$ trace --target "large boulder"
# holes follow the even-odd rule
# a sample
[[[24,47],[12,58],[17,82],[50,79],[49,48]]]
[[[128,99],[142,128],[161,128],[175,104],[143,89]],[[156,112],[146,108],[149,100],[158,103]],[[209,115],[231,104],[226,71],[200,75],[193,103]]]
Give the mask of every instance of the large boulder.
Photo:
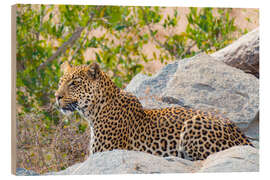
[[[167,160],[164,158],[152,155],[147,153],[141,152],[130,151],[122,150],[112,150],[114,151],[109,151],[101,153],[96,153],[87,159],[85,162],[78,164],[72,166],[63,171],[55,173],[49,173],[56,175],[77,175],[100,174],[134,174],[164,173],[183,173],[197,171],[196,167],[194,167],[193,162],[187,160],[181,159],[176,160],[172,159]]]
[[[183,173],[206,172],[254,172],[259,171],[259,155],[258,150],[252,147],[248,146],[237,146],[221,152],[215,153],[209,156],[206,160],[200,161],[191,161],[179,158],[173,157],[164,158],[152,155],[147,153],[141,152],[130,151],[120,150],[109,151],[101,153],[96,153],[87,159],[85,162],[73,165],[65,170],[58,172],[52,172],[45,175],[78,175],[101,174],[131,174],[174,173]]]
[[[163,97],[173,97],[184,104],[196,109],[216,111],[226,115],[229,119],[233,121],[242,128],[247,128],[248,126],[255,118],[259,108],[259,80],[253,76],[242,71],[236,68],[231,67],[207,55],[202,54],[191,58],[182,60],[178,62],[178,68],[176,72],[168,82],[167,85],[162,94]]]
[[[202,166],[198,172],[258,172],[259,170],[259,150],[251,147],[249,146],[236,146],[229,149],[210,155],[207,159],[203,161]]]
[[[171,106],[171,105],[165,102],[160,99],[160,94],[162,94],[167,85],[167,83],[175,73],[177,69],[178,65],[178,61],[172,62],[174,63],[169,64],[160,70],[159,72],[152,76],[148,76],[143,74],[139,74],[135,76],[127,86],[125,90],[131,92],[138,97],[143,106],[147,108],[161,108]]]
[[[259,28],[257,28],[243,36],[233,43],[222,49],[210,55],[213,57],[220,61],[221,61],[233,67],[235,67],[244,71],[244,72],[252,74],[258,78],[259,78]]]
[[[22,168],[17,168],[16,171],[16,175],[19,176],[35,176],[39,175],[39,174],[31,170],[29,170]]]
[[[137,75],[126,88],[126,90],[131,92],[140,98],[143,105],[147,108],[155,108],[161,105],[161,107],[168,106],[177,105],[189,107],[206,111],[210,111],[221,114],[237,124],[248,135],[258,140],[259,130],[259,125],[258,127],[259,118],[258,114],[259,110],[259,80],[254,76],[236,68],[229,66],[222,62],[217,60],[210,56],[204,54],[200,54],[191,58],[180,60],[168,65],[153,77],[147,77],[144,75]],[[171,69],[171,71],[166,70]]]

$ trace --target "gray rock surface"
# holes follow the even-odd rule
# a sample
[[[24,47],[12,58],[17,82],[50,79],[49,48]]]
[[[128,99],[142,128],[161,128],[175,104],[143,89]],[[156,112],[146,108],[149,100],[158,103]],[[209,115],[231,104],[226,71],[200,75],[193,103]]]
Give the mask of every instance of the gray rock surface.
[[[199,171],[197,172],[258,172],[259,170],[259,150],[251,147],[249,146],[237,146],[231,148],[209,156],[206,160],[204,160],[203,164]]]
[[[39,175],[39,174],[31,170],[29,170],[22,168],[17,168],[16,171],[16,175],[19,176],[35,176]]]
[[[133,78],[126,88],[125,90],[131,92],[139,98],[143,106],[147,108],[161,108],[171,106],[171,105],[165,102],[160,99],[160,95],[164,90],[166,87],[168,81],[169,81],[176,71],[178,66],[178,61],[172,62],[174,63],[169,64],[162,69],[157,74],[150,77],[142,74],[139,74]]]
[[[202,161],[191,161],[179,158],[174,157],[170,157],[164,158],[141,152],[119,150],[109,151],[101,153],[97,153],[88,158],[85,162],[73,165],[65,170],[58,172],[52,172],[45,175],[78,175],[101,174],[149,174],[156,173],[154,174],[165,173],[183,173],[206,172],[254,172],[259,171],[259,154],[258,150],[252,147],[248,146],[237,146],[218,153],[213,154],[209,156],[206,160]]]
[[[255,77],[240,70],[229,66],[207,55],[202,54],[194,57],[182,60],[178,62],[178,68],[174,75],[170,78],[168,83],[161,96],[164,97],[171,97],[195,109],[199,109],[216,112],[223,114],[238,125],[241,129],[247,128],[257,115],[259,107],[259,80]]]
[[[172,159],[167,160],[164,158],[152,155],[147,153],[131,151],[119,150],[115,150],[113,151],[109,151],[101,153],[96,153],[90,157],[84,162],[70,167],[63,171],[52,173],[46,175],[76,175],[99,174],[140,174],[145,173],[143,174],[156,173],[182,173],[193,172],[199,170],[194,166],[193,162],[187,160],[181,159],[176,160]]]
[[[243,130],[247,136],[254,138],[254,140],[259,141],[259,112],[258,112],[255,117],[253,121],[251,121],[246,129],[243,129]]]
[[[224,62],[229,65],[233,67],[235,67],[244,71],[244,72],[252,74],[258,78],[259,78],[259,28],[257,28],[243,36],[233,43],[222,49],[210,55],[220,61]]]

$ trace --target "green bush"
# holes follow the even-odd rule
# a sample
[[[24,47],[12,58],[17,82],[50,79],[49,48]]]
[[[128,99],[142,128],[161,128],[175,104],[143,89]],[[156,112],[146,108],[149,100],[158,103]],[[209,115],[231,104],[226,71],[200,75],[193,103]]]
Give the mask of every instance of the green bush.
[[[234,40],[234,33],[238,30],[234,23],[234,19],[230,17],[230,9],[217,9],[217,16],[213,16],[213,8],[203,8],[199,10],[195,8],[190,8],[190,12],[187,16],[188,24],[185,32],[178,34],[174,33],[165,36],[165,40],[161,41],[157,38],[160,31],[154,26],[158,25],[162,27],[162,31],[168,31],[173,28],[177,27],[180,17],[176,8],[172,16],[163,17],[162,13],[163,7],[142,7],[108,6],[36,5],[18,5],[16,21],[17,25],[17,51],[16,55],[17,61],[17,115],[18,137],[20,136],[17,146],[19,151],[23,154],[19,159],[18,165],[33,169],[39,172],[45,172],[49,170],[60,170],[78,161],[82,161],[88,154],[87,148],[89,137],[85,135],[89,130],[86,123],[76,113],[64,121],[55,104],[54,95],[61,74],[60,69],[60,64],[67,60],[75,65],[90,63],[94,61],[98,62],[103,70],[107,72],[119,87],[124,87],[137,73],[144,72],[143,62],[157,60],[163,63],[173,60],[192,56],[200,52],[210,53],[224,47]],[[75,145],[63,139],[69,135],[61,137],[61,141],[55,137],[61,132],[69,132],[82,141],[86,138],[85,143],[76,152],[69,150]],[[51,147],[60,160],[54,163],[59,164],[46,169],[51,163],[52,154],[35,150],[37,143],[40,147],[42,143],[47,147]],[[143,46],[149,43],[154,43],[159,51],[158,56],[154,51],[151,57],[143,52]],[[90,49],[95,52],[95,59],[85,59],[85,52]],[[31,138],[23,134],[26,129],[30,132],[34,132]],[[91,31],[102,31],[102,35],[91,35]],[[63,150],[63,141],[69,145]],[[38,156],[38,161],[32,160]],[[29,143],[28,149],[24,146]],[[27,157],[28,161],[21,160]],[[39,152],[38,155],[32,152]],[[56,155],[52,157],[57,159]]]

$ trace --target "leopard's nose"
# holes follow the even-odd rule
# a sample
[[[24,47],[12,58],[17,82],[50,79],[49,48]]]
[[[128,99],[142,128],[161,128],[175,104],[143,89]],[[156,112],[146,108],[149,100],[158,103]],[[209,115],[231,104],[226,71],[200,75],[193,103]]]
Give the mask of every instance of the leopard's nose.
[[[57,101],[58,101],[63,98],[63,96],[56,92],[55,95]]]
[[[56,98],[58,101],[64,97],[62,96],[56,96]]]

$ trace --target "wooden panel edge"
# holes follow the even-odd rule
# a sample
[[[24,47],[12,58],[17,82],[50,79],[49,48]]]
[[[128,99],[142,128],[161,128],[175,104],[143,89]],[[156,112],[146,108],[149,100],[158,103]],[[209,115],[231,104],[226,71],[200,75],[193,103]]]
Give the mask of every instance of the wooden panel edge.
[[[17,159],[16,154],[16,11],[17,5],[12,5],[11,8],[11,173],[15,175],[16,175],[16,165]]]

